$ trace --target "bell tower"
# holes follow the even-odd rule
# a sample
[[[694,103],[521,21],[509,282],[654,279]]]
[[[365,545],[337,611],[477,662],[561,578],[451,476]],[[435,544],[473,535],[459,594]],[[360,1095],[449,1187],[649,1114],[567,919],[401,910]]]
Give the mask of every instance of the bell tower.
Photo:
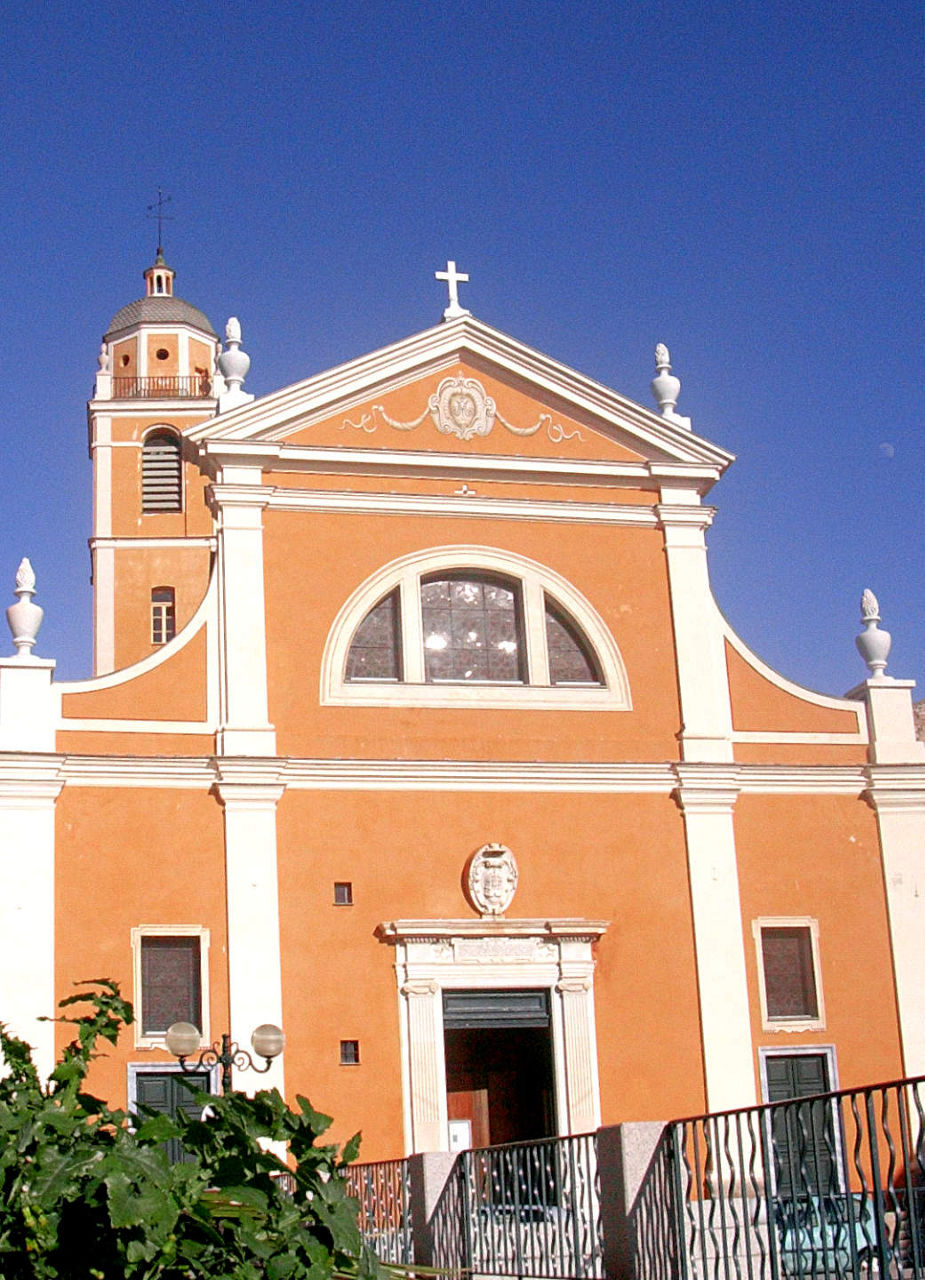
[[[184,430],[214,415],[222,380],[215,374],[219,340],[205,313],[175,294],[175,271],[167,264],[159,244],[154,262],[144,270],[145,294],[117,311],[102,338],[93,398],[88,403],[89,446],[93,468],[93,529],[90,541],[94,608],[94,674],[101,675],[136,662],[170,641],[192,616],[206,589],[213,542],[211,517],[204,499],[205,481],[185,443]]]

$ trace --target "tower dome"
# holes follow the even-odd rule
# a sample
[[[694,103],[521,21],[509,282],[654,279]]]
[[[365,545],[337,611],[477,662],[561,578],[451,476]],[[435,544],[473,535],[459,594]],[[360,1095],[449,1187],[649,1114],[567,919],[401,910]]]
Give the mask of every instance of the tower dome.
[[[159,246],[155,261],[143,274],[146,285],[145,296],[124,306],[115,314],[104,336],[104,341],[108,342],[125,330],[140,324],[167,325],[188,325],[199,330],[213,338],[217,337],[216,332],[203,312],[185,300],[176,296],[173,291],[175,271],[165,263],[162,251]]]

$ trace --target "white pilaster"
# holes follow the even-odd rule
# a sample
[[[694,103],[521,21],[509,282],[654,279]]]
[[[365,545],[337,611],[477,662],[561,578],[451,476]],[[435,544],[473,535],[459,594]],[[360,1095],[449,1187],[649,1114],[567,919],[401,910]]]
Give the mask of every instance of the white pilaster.
[[[276,810],[284,788],[269,783],[221,781],[216,789],[224,808],[230,1026],[231,1037],[249,1051],[252,1032],[264,1022],[283,1026],[276,826]],[[283,1061],[276,1058],[268,1074],[261,1076],[235,1070],[233,1086],[251,1092],[260,1087],[276,1087],[283,1091]]]
[[[115,607],[114,599],[115,553],[111,546],[103,548],[97,545],[99,539],[108,539],[112,537],[113,465],[112,420],[109,415],[95,413],[90,407],[91,447],[93,463],[93,536],[90,543],[91,553],[93,585],[94,675],[109,674],[115,667],[114,647]]]
[[[4,833],[0,845],[0,1018],[12,1032],[33,1046],[36,1066],[44,1078],[54,1067],[54,1023],[38,1020],[55,1016],[55,918],[54,914],[55,802],[61,789],[56,762],[7,759],[0,771],[0,821]]]
[[[867,797],[876,814],[879,828],[902,1047],[904,1075],[911,1076],[925,1074],[925,884],[925,785],[921,768],[871,768],[871,782]]]
[[[555,991],[560,1012],[565,1072],[565,1095],[568,1114],[559,1125],[560,1132],[575,1134],[587,1133],[597,1128],[601,1123],[592,979],[588,975],[564,977],[556,984]]]
[[[730,761],[732,757],[730,700],[721,619],[710,590],[704,532],[712,517],[711,511],[700,506],[696,493],[664,489],[657,512],[664,532],[672,612],[682,722],[680,740],[683,760]]]
[[[437,982],[431,979],[405,981],[400,987],[402,1032],[407,1076],[405,1094],[409,1104],[406,1110],[406,1140],[408,1151],[431,1152],[445,1150],[447,1143],[447,1112],[441,993]]]
[[[679,766],[680,784],[676,793],[685,822],[701,1020],[707,1107],[711,1112],[752,1105],[756,1102],[755,1074],[733,818],[737,790],[732,781],[718,776],[705,779]]]
[[[275,733],[268,719],[262,512],[264,504],[259,495],[260,470],[251,475],[248,468],[247,481],[257,487],[258,492],[232,502],[217,484],[212,491],[217,514],[218,577],[219,583],[221,682],[221,726],[218,736],[218,751],[224,755],[275,756]]]

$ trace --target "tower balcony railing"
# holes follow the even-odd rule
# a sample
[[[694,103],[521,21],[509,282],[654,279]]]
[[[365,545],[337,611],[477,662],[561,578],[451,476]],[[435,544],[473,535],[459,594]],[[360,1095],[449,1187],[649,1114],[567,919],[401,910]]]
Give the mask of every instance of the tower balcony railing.
[[[187,376],[162,375],[158,376],[136,377],[114,376],[112,380],[112,394],[115,399],[208,398],[212,393],[212,380],[206,373]]]

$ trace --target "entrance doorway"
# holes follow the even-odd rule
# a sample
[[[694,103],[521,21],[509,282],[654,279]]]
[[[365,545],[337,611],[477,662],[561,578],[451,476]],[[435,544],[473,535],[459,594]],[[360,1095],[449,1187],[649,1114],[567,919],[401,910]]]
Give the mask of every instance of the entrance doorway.
[[[166,1114],[172,1118],[180,1110],[193,1118],[200,1118],[203,1109],[202,1105],[196,1102],[195,1091],[213,1092],[210,1070],[184,1072],[174,1071],[138,1071],[135,1077],[135,1105],[140,1112],[147,1110]],[[164,1144],[170,1163],[184,1162],[190,1159],[178,1138],[171,1138]]]
[[[451,1148],[484,1147],[554,1136],[556,1129],[549,995],[547,991],[477,991],[445,991],[443,998],[447,1102]]]

